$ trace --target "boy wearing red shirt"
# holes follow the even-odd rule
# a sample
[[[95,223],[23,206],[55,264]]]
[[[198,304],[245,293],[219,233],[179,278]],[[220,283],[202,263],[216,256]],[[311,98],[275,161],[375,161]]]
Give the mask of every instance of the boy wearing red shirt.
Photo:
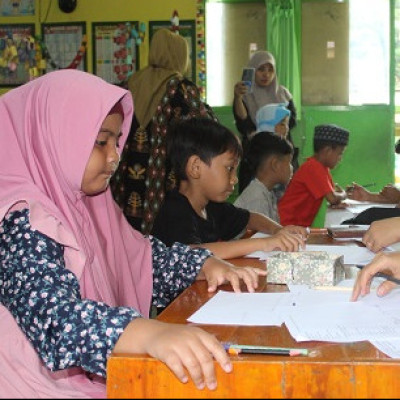
[[[306,160],[295,173],[278,205],[278,209],[280,217],[280,221],[282,225],[288,225],[311,226],[324,198],[332,205],[337,205],[347,198],[346,192],[339,186],[334,184],[332,178],[330,170],[334,168],[341,160],[344,151],[348,143],[349,133],[346,129],[340,127],[332,124],[321,125],[316,126],[314,132],[314,155]]]

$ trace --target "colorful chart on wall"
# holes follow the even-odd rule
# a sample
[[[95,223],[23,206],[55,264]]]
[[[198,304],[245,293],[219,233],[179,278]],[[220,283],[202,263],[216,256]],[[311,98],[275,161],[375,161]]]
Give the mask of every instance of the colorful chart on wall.
[[[27,82],[31,79],[30,69],[36,67],[35,48],[34,33],[34,24],[10,24],[8,25],[0,25],[0,86],[16,86]]]
[[[186,77],[193,82],[196,82],[196,54],[195,31],[195,20],[179,20],[179,34],[184,37],[188,44],[190,57],[188,71]],[[150,43],[154,33],[161,28],[171,29],[171,21],[149,21],[149,37]]]
[[[35,0],[0,0],[0,15],[9,17],[12,16],[19,16],[34,15],[35,9]]]
[[[139,63],[139,56],[137,39],[138,21],[132,22],[118,22],[92,23],[93,47],[93,69],[95,74],[110,83],[120,85],[124,85],[129,76],[138,70]]]
[[[46,68],[46,72],[64,68],[73,68],[85,71],[87,70],[87,62],[84,50],[82,55],[81,53],[82,44],[86,39],[86,24],[83,22],[75,22],[73,23],[62,23],[42,24],[42,39],[47,49],[50,58],[47,62]],[[76,65],[72,67],[71,64],[75,61]]]

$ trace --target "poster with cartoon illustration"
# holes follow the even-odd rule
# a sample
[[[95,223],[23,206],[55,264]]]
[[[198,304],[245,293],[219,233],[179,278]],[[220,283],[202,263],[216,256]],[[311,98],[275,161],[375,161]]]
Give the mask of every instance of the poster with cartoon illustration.
[[[34,24],[10,24],[8,25],[0,25],[0,86],[16,86],[24,83],[39,75],[39,71],[40,65],[38,65],[40,52],[39,43],[34,39],[35,33],[35,29]]]
[[[0,0],[0,16],[21,16],[34,15],[35,9],[35,0]]]

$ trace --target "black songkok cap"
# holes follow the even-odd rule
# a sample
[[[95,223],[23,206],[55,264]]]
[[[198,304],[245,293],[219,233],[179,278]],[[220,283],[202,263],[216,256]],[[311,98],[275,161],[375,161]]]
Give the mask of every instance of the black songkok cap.
[[[323,125],[319,125],[315,127],[314,134],[314,141],[323,141],[345,146],[348,144],[349,136],[349,131],[336,125],[332,124],[327,124]]]

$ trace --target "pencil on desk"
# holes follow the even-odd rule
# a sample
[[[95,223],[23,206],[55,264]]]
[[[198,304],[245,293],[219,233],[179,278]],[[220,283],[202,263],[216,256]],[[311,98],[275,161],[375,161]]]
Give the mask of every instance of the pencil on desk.
[[[334,291],[352,291],[353,289],[353,287],[343,286],[315,286],[311,289],[317,290]]]
[[[382,272],[379,272],[374,275],[376,277],[380,277],[395,283],[398,285],[400,285],[400,279],[395,278],[392,276]],[[364,265],[356,265],[354,266],[360,269],[363,269],[364,267]]]
[[[245,345],[233,344],[225,343],[224,346],[228,353],[235,355],[242,353],[243,354],[264,354],[275,355],[298,356],[308,356],[308,349],[292,348],[287,348],[264,346],[249,345]]]
[[[291,356],[308,355],[306,354],[302,354],[302,351],[294,349],[293,350],[275,349],[244,349],[229,348],[228,353],[233,355],[244,354],[258,354],[279,355]]]

